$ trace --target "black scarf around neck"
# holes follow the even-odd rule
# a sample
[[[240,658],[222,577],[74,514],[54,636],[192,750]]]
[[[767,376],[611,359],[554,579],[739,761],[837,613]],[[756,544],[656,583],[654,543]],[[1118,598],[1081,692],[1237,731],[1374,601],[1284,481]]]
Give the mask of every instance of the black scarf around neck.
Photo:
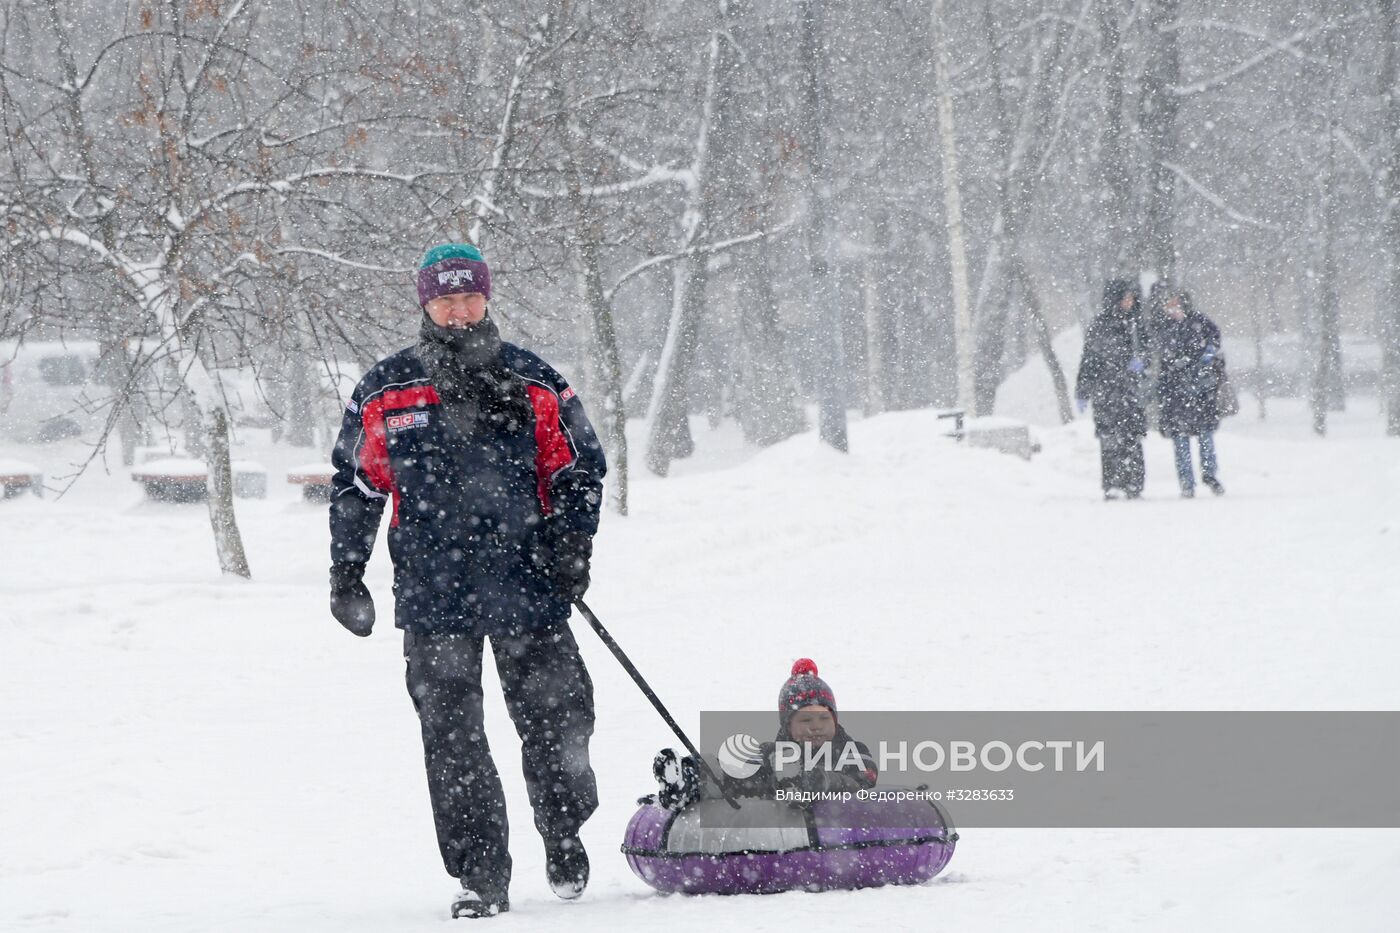
[[[495,427],[514,432],[531,423],[533,414],[524,384],[501,360],[502,341],[494,321],[488,317],[475,324],[459,328],[443,327],[433,322],[425,312],[416,351],[438,393],[450,424],[461,433],[474,433],[479,423],[485,420]]]
[[[471,372],[498,367],[502,343],[496,325],[489,316],[474,324],[463,327],[443,327],[432,321],[425,311],[422,320],[419,343],[420,357],[425,349],[435,362],[457,372]],[[425,356],[425,365],[429,362]]]

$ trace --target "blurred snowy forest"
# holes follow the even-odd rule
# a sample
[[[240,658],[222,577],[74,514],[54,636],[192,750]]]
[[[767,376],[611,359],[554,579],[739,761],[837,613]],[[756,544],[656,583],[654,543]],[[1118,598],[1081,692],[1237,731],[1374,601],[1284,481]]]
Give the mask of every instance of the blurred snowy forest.
[[[410,341],[418,325],[411,274],[427,245],[462,238],[481,244],[497,280],[493,309],[507,337],[538,350],[578,382],[615,465],[625,470],[624,417],[648,417],[647,467],[660,474],[694,447],[687,415],[737,419],[751,442],[768,445],[807,427],[813,410],[828,443],[845,445],[844,413],[958,404],[991,414],[1003,376],[1041,358],[1063,386],[1052,337],[1092,316],[1107,276],[1166,277],[1193,290],[1197,305],[1224,327],[1233,365],[1264,367],[1263,344],[1288,334],[1321,406],[1343,404],[1343,333],[1376,356],[1373,390],[1388,404],[1389,432],[1400,435],[1400,238],[1395,0],[991,0],[946,4],[939,0],[458,0],[0,0],[0,215],[0,341],[87,339],[101,345],[104,424],[129,455],[155,421],[185,425],[192,447],[217,450],[228,429],[230,387],[252,385],[281,441],[326,449],[337,398],[372,361]]]

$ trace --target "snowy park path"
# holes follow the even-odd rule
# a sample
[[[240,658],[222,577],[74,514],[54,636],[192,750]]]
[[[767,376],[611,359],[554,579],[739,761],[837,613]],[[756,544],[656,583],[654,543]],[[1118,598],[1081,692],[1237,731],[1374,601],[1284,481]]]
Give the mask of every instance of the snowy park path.
[[[931,412],[893,413],[853,424],[850,456],[822,450],[810,434],[727,463],[679,464],[673,479],[636,482],[630,519],[604,516],[589,601],[687,727],[707,708],[767,708],[794,657],[813,656],[845,709],[1400,709],[1400,445],[1382,438],[1375,413],[1353,410],[1324,442],[1307,434],[1301,411],[1280,403],[1267,423],[1236,417],[1219,438],[1226,498],[1178,499],[1167,442],[1150,437],[1145,500],[1104,504],[1097,494],[1097,447],[1086,423],[1040,433],[1046,450],[1030,462],[955,446]],[[218,580],[204,508],[146,504],[128,479],[94,474],[59,502],[22,497],[0,505],[0,930],[402,931],[440,929],[452,887],[437,861],[415,720],[405,692],[382,543],[369,573],[382,621],[370,640],[351,638],[326,613],[324,514],[288,488],[239,506],[254,582]],[[673,930],[782,930],[814,914],[834,928],[1082,930],[1395,929],[1400,831],[967,830],[947,874],[924,888],[756,898],[658,898],[630,874],[616,848],[636,797],[650,791],[650,756],[673,740],[605,650],[577,625],[596,685],[599,724],[593,748],[603,805],[585,829],[595,880],[582,901],[562,905],[548,893],[499,690],[487,672],[488,723],[516,827],[512,914],[493,923],[504,929],[608,930],[660,923]]]

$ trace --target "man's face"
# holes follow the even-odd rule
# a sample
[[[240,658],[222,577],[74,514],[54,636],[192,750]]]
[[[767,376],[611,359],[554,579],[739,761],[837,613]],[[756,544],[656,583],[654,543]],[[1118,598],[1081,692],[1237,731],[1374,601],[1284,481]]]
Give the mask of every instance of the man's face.
[[[1119,303],[1119,308],[1123,310],[1131,310],[1136,302],[1137,298],[1136,292],[1131,291],[1125,292]]]
[[[831,711],[824,706],[815,705],[804,707],[793,713],[789,723],[789,731],[794,740],[812,745],[820,745],[832,741],[836,734],[836,720]]]
[[[486,315],[487,300],[482,293],[460,293],[443,296],[429,300],[425,307],[427,314],[434,323],[441,327],[461,328],[480,322]]]
[[[1167,301],[1163,307],[1165,314],[1174,321],[1179,321],[1183,320],[1185,316],[1185,312],[1179,297],[1174,296]]]

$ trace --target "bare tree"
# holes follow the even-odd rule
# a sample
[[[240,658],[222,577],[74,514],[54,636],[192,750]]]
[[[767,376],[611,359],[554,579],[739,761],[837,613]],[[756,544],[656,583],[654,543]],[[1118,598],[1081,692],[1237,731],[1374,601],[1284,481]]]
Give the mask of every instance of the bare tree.
[[[1121,26],[1121,0],[1097,0],[1101,55],[1105,64],[1103,72],[1103,116],[1099,138],[1100,218],[1103,240],[1102,261],[1111,274],[1121,274],[1137,256],[1134,232],[1135,204],[1128,165],[1126,128],[1123,119],[1126,52]]]
[[[1389,262],[1387,282],[1379,317],[1383,357],[1382,379],[1380,389],[1387,416],[1387,435],[1400,437],[1400,87],[1396,84],[1400,75],[1400,34],[1397,30],[1397,12],[1395,0],[1377,0],[1381,27],[1381,63],[1379,78],[1384,133],[1382,150],[1383,166],[1381,176],[1385,200],[1383,214],[1383,236]]]
[[[819,401],[823,440],[842,447],[848,391],[868,412],[954,401],[991,411],[1003,373],[1037,350],[1049,365],[1061,419],[1069,399],[1051,341],[1105,276],[1132,270],[1181,274],[1234,325],[1222,295],[1305,268],[1326,245],[1326,333],[1380,324],[1388,431],[1400,434],[1400,270],[1369,315],[1367,255],[1400,259],[1396,13],[1390,0],[1224,6],[1177,0],[990,0],[968,17],[942,3],[841,5],[819,0],[593,4],[575,0],[513,0],[465,7],[415,0],[382,6],[316,0],[152,1],[91,8],[69,0],[0,0],[0,217],[0,335],[80,334],[101,340],[108,433],[128,455],[147,429],[190,430],[190,450],[240,443],[228,371],[259,372],[283,443],[316,442],[307,419],[339,364],[365,367],[412,333],[412,262],[427,242],[488,239],[503,322],[595,380],[616,481],[614,508],[625,502],[625,401],[651,415],[648,465],[661,474],[695,445],[687,416],[736,417],[750,441],[769,444],[801,428],[803,403]],[[1264,319],[1299,321],[1298,304],[1324,295],[1298,281]],[[1314,67],[1334,40],[1347,47],[1333,84],[1320,86]],[[928,171],[935,124],[942,173]],[[1303,124],[1326,113],[1331,131]]]
[[[954,336],[957,358],[957,406],[970,411],[976,411],[975,359],[968,266],[961,200],[952,94],[948,65],[949,53],[943,0],[931,0],[936,76],[938,141],[943,177],[945,219],[950,257],[954,311]]]
[[[829,108],[823,86],[827,55],[824,0],[801,0],[799,7],[799,52],[802,68],[801,136],[807,159],[806,247],[811,289],[810,314],[817,323],[821,360],[819,434],[824,442],[840,452],[848,449],[842,334],[841,296],[832,284],[832,230],[834,221],[826,122]]]
[[[1144,226],[1139,269],[1152,271],[1162,278],[1170,278],[1175,274],[1176,250],[1174,235],[1175,215],[1175,176],[1168,167],[1175,159],[1179,102],[1176,92],[1181,73],[1176,25],[1180,12],[1180,0],[1147,0],[1145,63],[1138,121],[1144,152],[1146,204],[1143,219]]]
[[[664,477],[673,459],[688,457],[695,448],[688,423],[689,381],[705,305],[709,255],[692,249],[705,241],[719,188],[711,170],[717,151],[733,143],[732,120],[727,108],[732,107],[734,75],[738,64],[732,40],[724,28],[729,0],[718,0],[717,14],[710,32],[703,92],[680,224],[679,251],[689,253],[683,263],[676,264],[671,316],[661,352],[649,410],[650,430],[646,459],[649,470]]]
[[[1313,361],[1310,394],[1313,431],[1321,436],[1326,434],[1328,411],[1344,406],[1341,366],[1339,271],[1337,244],[1339,230],[1337,144],[1339,129],[1334,108],[1329,107],[1317,114],[1315,134],[1323,143],[1322,171],[1317,186],[1317,267],[1315,313],[1312,324],[1317,342],[1311,354]],[[1323,82],[1332,89],[1334,98],[1341,85],[1338,72],[1338,36],[1333,33],[1326,37],[1323,62],[1327,73]]]
[[[313,229],[325,235],[327,216],[341,210],[343,221],[360,216],[345,200],[350,192],[387,186],[410,190],[443,172],[399,173],[351,163],[337,141],[328,150],[305,142],[325,135],[315,125],[324,114],[306,113],[307,91],[268,66],[267,49],[254,48],[259,13],[254,0],[238,0],[225,8],[143,7],[133,23],[111,19],[84,23],[84,34],[107,37],[82,63],[73,51],[74,19],[56,0],[47,0],[55,59],[36,57],[34,71],[6,73],[7,97],[29,101],[12,112],[21,123],[11,131],[33,145],[10,149],[4,197],[12,234],[5,247],[10,262],[49,272],[57,283],[82,291],[84,275],[104,273],[119,285],[120,300],[107,302],[103,332],[135,347],[121,390],[108,400],[115,417],[155,385],[171,380],[180,405],[157,404],[157,412],[183,412],[199,450],[208,457],[208,503],[219,563],[226,573],[250,575],[234,512],[228,434],[232,419],[221,366],[249,366],[266,323],[266,296],[281,259],[297,257],[378,274],[399,271],[348,258],[332,245],[287,241],[289,226],[288,213],[324,221]],[[285,121],[302,124],[309,118],[314,128],[297,130],[298,148],[276,132]],[[103,115],[104,133],[90,132],[93,113]],[[65,273],[75,259],[78,276]]]
[[[1056,124],[1063,121],[1065,101],[1071,89],[1065,59],[1070,57],[1088,11],[1086,3],[1075,21],[1051,20],[1046,39],[1035,38],[1029,59],[1031,64],[1015,121],[1012,117],[998,47],[1000,42],[989,5],[984,11],[996,120],[992,128],[995,150],[1005,168],[995,179],[999,198],[993,239],[983,271],[983,284],[978,290],[979,298],[988,292],[986,280],[994,276],[998,263],[1003,267],[1007,293],[1004,302],[994,302],[980,320],[976,374],[977,412],[991,412],[1002,373],[1006,323],[1011,302],[1019,298],[1050,373],[1062,424],[1073,420],[1067,382],[1057,357],[1034,277],[1028,271],[1024,254],[1024,232],[1035,204],[1036,189],[1048,170],[1058,134]]]

